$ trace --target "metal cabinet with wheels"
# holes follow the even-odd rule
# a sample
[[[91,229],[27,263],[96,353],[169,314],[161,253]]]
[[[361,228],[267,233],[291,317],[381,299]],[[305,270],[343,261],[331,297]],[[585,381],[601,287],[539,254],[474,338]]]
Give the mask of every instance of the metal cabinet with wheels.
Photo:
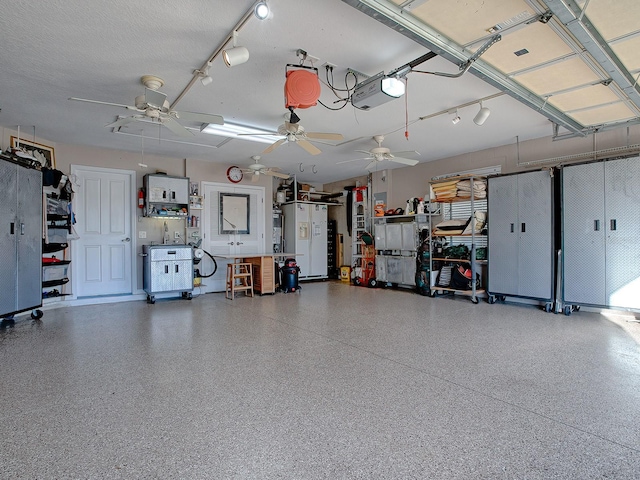
[[[634,157],[607,161],[567,166],[562,169],[562,297],[564,313],[568,315],[580,305],[588,305],[640,310],[640,251],[637,247],[640,234],[640,158]]]
[[[12,161],[12,157],[0,157],[0,190],[4,208],[2,225],[0,229],[0,252],[2,271],[0,278],[0,316],[4,318],[12,317],[16,313],[36,308],[42,306],[42,227],[43,223],[42,210],[42,176],[41,171],[26,167]],[[32,318],[40,318],[43,314],[38,310],[33,310]]]
[[[144,263],[143,280],[144,290],[147,294],[147,303],[155,303],[155,294],[162,293],[181,292],[183,298],[191,299],[193,288],[193,255],[191,246],[181,245],[162,245],[152,246],[144,245],[143,250]]]
[[[554,300],[555,257],[554,248],[554,178],[552,171],[544,170],[488,178],[488,202],[490,214],[488,221],[488,280],[489,302],[494,303],[495,299],[502,299],[507,296],[527,298],[544,301],[546,312],[552,311]]]

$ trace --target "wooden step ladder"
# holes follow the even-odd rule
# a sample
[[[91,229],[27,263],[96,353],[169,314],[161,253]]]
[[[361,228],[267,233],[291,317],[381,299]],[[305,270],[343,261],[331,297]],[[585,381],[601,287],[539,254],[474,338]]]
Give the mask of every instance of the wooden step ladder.
[[[250,263],[238,262],[240,263],[229,263],[227,266],[226,287],[225,298],[233,300],[235,297],[235,292],[244,291],[246,296],[250,296],[253,297],[253,279],[252,264]]]

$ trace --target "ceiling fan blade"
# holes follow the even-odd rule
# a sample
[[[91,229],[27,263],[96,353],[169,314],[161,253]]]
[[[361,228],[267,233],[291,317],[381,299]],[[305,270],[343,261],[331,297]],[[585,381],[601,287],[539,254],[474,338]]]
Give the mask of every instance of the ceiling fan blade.
[[[208,114],[192,112],[179,111],[175,111],[177,118],[182,119],[186,121],[201,123],[216,124],[223,125],[224,121],[223,117],[219,115]]]
[[[186,137],[192,137],[195,135],[188,130],[179,123],[172,117],[165,117],[161,119],[161,124],[165,126],[175,134],[179,136]]]
[[[365,168],[366,170],[370,170],[374,168],[377,165],[378,161],[376,160],[374,160],[368,164]]]
[[[336,164],[350,163],[351,162],[363,160],[371,160],[371,157],[362,157],[364,158],[360,158],[347,160],[336,162]]]
[[[303,139],[299,139],[297,142],[302,148],[312,155],[317,155],[321,153],[321,151],[307,140]]]
[[[164,106],[166,99],[167,95],[163,93],[158,91],[145,88],[145,102],[148,106],[156,108],[162,110]]]
[[[279,178],[286,179],[290,178],[290,175],[272,171],[273,170],[268,170],[262,173]]]
[[[105,127],[110,128],[118,128],[134,121],[136,121],[140,118],[136,116],[131,116],[133,117],[127,117],[121,118],[114,122],[109,124],[105,125]]]
[[[422,155],[418,152],[416,151],[402,151],[400,152],[392,152],[391,151],[390,156],[394,157],[397,156],[403,157],[408,156],[418,155],[418,156]]]
[[[414,166],[419,163],[417,160],[403,158],[401,157],[397,157],[393,156],[388,158],[389,161],[403,164],[411,166]]]
[[[313,139],[336,140],[341,140],[344,138],[343,135],[334,133],[330,133],[310,132],[306,132],[305,135],[309,138]]]
[[[69,97],[69,100],[78,101],[89,103],[99,104],[104,105],[120,107],[125,108],[130,110],[134,110],[141,111],[134,106],[114,103],[87,99],[73,97]]]
[[[278,140],[265,149],[262,153],[263,154],[267,154],[271,152],[281,145],[283,143],[287,140],[285,139],[281,139],[279,140]]]
[[[362,150],[355,150],[355,152],[362,153],[369,155],[372,154],[368,151]]]

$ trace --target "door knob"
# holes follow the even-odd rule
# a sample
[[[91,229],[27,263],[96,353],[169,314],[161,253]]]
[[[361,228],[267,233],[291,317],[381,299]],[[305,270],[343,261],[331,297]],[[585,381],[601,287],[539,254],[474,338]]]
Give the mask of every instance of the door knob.
[[[130,240],[130,237],[128,237],[124,239],[123,238],[122,242],[130,242],[131,238]]]
[[[241,245],[244,243],[242,242],[236,242],[236,245]]]

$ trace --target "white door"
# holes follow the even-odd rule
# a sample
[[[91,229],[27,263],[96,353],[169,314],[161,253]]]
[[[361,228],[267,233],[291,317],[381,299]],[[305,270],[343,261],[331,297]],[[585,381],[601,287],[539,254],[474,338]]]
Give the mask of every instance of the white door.
[[[73,204],[76,220],[75,229],[80,238],[72,243],[73,290],[77,297],[126,294],[132,293],[132,280],[135,267],[132,261],[132,218],[135,218],[133,199],[135,195],[135,172],[131,171],[77,166],[72,166],[72,173],[77,179]]]
[[[203,237],[202,248],[211,254],[235,255],[265,253],[265,239],[264,226],[265,222],[264,187],[250,186],[231,186],[226,184],[202,182],[202,192],[204,196],[203,220],[202,227]],[[217,273],[209,278],[203,279],[204,288],[206,292],[220,292],[225,290],[226,265],[230,262],[220,258],[216,258],[217,266]],[[220,209],[221,205],[220,198],[221,194],[230,194],[226,198],[232,202],[223,203],[223,208],[227,209],[227,214]],[[237,212],[248,204],[248,212]],[[248,198],[248,203],[244,199]]]

